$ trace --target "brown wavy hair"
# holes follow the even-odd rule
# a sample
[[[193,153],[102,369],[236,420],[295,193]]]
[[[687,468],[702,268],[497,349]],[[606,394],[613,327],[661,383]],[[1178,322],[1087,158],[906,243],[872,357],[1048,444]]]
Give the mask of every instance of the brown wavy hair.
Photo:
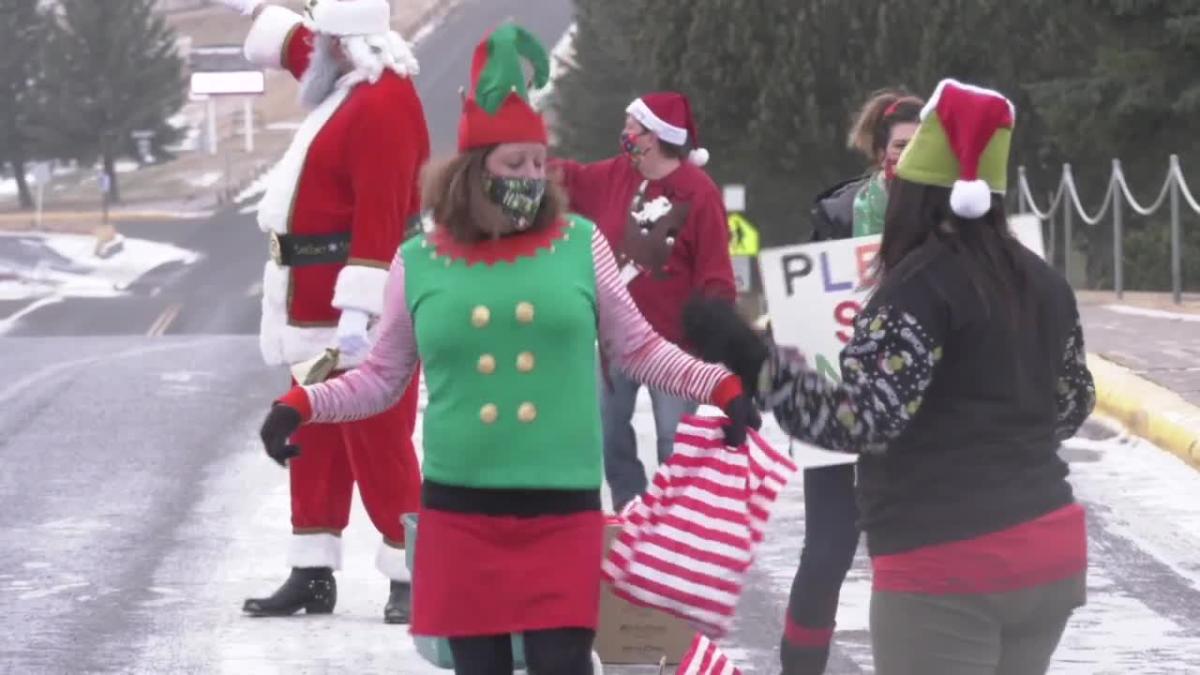
[[[920,121],[920,113],[925,101],[899,88],[890,88],[874,92],[857,113],[847,139],[848,148],[855,150],[872,162],[878,162],[886,149],[893,125],[904,123],[916,123]]]
[[[455,240],[464,243],[472,243],[498,237],[510,230],[510,224],[502,210],[484,192],[483,183],[486,159],[496,146],[490,146],[461,153],[448,160],[428,165],[423,174],[423,205],[431,211],[434,222],[447,229]],[[560,187],[547,177],[546,192],[539,211],[528,231],[540,230],[551,226],[565,214],[567,201]]]

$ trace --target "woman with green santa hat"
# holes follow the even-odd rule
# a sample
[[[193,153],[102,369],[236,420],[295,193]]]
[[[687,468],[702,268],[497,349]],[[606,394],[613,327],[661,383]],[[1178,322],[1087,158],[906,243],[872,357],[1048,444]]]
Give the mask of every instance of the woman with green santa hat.
[[[1002,206],[1015,109],[1000,93],[946,79],[922,111],[920,127],[900,159],[890,191],[875,292],[857,320],[854,334],[841,356],[842,383],[834,383],[807,367],[797,355],[774,347],[760,374],[758,397],[791,436],[829,449],[859,453],[856,491],[873,570],[870,628],[877,675],[1034,675],[1045,672],[1071,613],[1084,602],[1087,547],[1084,510],[1073,499],[1066,463],[1056,454],[1060,442],[1076,433],[1096,402],[1075,297],[1064,278],[1012,236]],[[761,348],[749,328],[727,313],[717,334],[739,333],[728,361],[740,350]]]
[[[458,155],[429,174],[424,197],[436,225],[400,248],[390,269],[378,342],[361,367],[334,381],[292,390],[275,405],[263,425],[262,439],[273,456],[294,452],[286,440],[302,423],[341,421],[369,417],[398,399],[419,361],[423,364],[429,398],[424,418],[424,482],[414,569],[412,633],[448,638],[457,673],[472,675],[513,672],[510,634],[523,633],[527,668],[538,675],[585,675],[593,671],[591,646],[598,617],[604,520],[601,510],[602,450],[598,400],[596,344],[634,379],[678,396],[714,404],[728,413],[727,442],[739,445],[759,417],[739,380],[723,367],[696,360],[655,333],[638,312],[622,282],[609,245],[589,221],[563,214],[564,200],[545,179],[547,134],[543,120],[529,105],[521,58],[531,61],[535,85],[545,85],[549,67],[545,49],[524,29],[505,23],[477,45],[472,64],[472,86],[462,104]]]

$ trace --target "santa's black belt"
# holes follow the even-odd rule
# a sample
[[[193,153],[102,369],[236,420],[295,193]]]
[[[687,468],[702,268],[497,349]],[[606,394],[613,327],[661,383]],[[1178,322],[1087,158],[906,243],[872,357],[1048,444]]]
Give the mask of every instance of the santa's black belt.
[[[281,266],[296,267],[323,264],[336,264],[345,262],[349,259],[350,245],[350,233],[343,233],[324,235],[303,235],[270,233],[269,250],[272,261]]]

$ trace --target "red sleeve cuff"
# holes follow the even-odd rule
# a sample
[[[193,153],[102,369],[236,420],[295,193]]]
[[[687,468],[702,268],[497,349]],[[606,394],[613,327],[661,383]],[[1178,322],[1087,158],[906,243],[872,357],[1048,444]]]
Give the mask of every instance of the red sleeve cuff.
[[[278,403],[294,408],[300,413],[303,421],[308,422],[312,417],[313,412],[310,400],[305,390],[301,387],[293,387],[293,388],[284,395],[278,399]]]
[[[722,380],[714,390],[712,396],[712,403],[723,410],[727,409],[728,404],[737,397],[743,395],[744,391],[740,378],[731,374]]]

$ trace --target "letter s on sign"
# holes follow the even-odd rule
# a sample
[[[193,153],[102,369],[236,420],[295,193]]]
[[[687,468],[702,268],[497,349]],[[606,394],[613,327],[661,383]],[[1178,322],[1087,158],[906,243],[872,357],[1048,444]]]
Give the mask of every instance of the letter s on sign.
[[[851,300],[840,302],[835,308],[834,313],[834,318],[837,324],[846,328],[836,332],[837,339],[844,344],[849,342],[853,334],[854,320],[862,309],[858,302]]]

